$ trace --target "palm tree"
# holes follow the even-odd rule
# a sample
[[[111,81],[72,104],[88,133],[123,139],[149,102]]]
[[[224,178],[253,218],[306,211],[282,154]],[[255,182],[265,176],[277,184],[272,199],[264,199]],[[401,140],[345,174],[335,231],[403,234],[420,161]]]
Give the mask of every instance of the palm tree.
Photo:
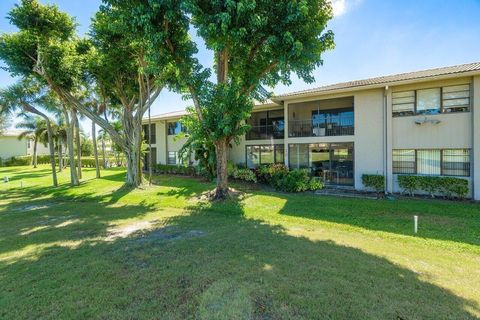
[[[67,144],[67,129],[64,123],[63,117],[59,112],[56,116],[56,121],[52,123],[52,128],[54,133],[54,137],[55,147],[58,153],[59,172],[62,172],[64,167],[63,154],[63,146]]]
[[[24,129],[17,138],[20,140],[25,139],[32,139],[34,144],[33,149],[32,164],[34,168],[37,168],[37,147],[39,142],[44,142],[45,140],[44,138],[47,134],[47,125],[46,120],[38,116],[25,116],[24,120],[16,125],[16,128]]]
[[[55,151],[53,141],[53,133],[50,120],[46,113],[41,111],[41,109],[45,109],[54,108],[55,104],[49,91],[41,84],[31,79],[24,79],[0,91],[0,116],[7,116],[33,114],[41,117],[45,120],[47,129],[49,150],[50,152],[50,162],[52,170],[53,185],[54,187],[58,186],[57,175],[56,177]]]

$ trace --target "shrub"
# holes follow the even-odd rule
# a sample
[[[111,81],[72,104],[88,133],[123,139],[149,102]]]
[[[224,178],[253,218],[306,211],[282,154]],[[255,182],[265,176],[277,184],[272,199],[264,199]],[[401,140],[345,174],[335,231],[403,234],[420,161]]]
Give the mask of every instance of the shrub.
[[[310,179],[308,170],[304,169],[296,169],[291,171],[279,178],[275,183],[275,187],[280,190],[286,192],[303,192],[309,190],[309,185]],[[280,176],[282,175],[277,175]]]
[[[312,177],[310,180],[309,185],[309,189],[312,191],[314,191],[322,189],[326,186],[324,184],[319,177]]]
[[[157,164],[155,167],[155,172],[161,174],[168,174],[183,175],[194,176],[198,174],[198,173],[195,167],[191,166],[168,165],[161,164]]]
[[[417,176],[419,188],[421,189],[421,190],[427,193],[434,199],[435,195],[441,191],[442,180],[441,182],[442,177],[430,176]]]
[[[401,188],[410,195],[413,196],[416,190],[418,189],[419,185],[418,181],[417,176],[407,175],[399,175],[398,178],[398,183],[400,187]]]
[[[399,186],[403,189],[408,191],[411,196],[417,191],[422,191],[428,193],[432,198],[437,194],[441,194],[448,198],[458,198],[462,199],[466,198],[469,192],[469,185],[466,179],[450,177],[424,176],[402,175],[398,177]]]
[[[10,159],[6,159],[3,164],[7,167],[12,166],[26,166],[31,165],[32,161],[32,156],[19,156],[17,157],[11,157]]]
[[[237,169],[233,171],[233,178],[240,180],[246,181],[248,182],[252,182],[256,183],[257,182],[257,178],[255,173],[251,170],[249,169]]]
[[[233,162],[229,161],[227,163],[227,172],[229,177],[232,177],[234,172],[237,168],[237,167]]]
[[[261,168],[257,173],[257,177],[259,181],[272,185],[273,187],[278,189],[279,188],[278,183],[278,181],[284,178],[289,172],[289,170],[285,165],[281,164],[273,164],[273,165],[261,167]]]
[[[363,174],[362,177],[362,183],[363,183],[365,187],[373,189],[377,194],[380,194],[383,190],[384,192],[385,182],[385,177],[382,175],[374,174]]]
[[[469,182],[465,179],[449,177],[445,177],[440,179],[440,188],[442,193],[448,198],[452,198],[456,197],[462,199],[466,198],[469,192]]]

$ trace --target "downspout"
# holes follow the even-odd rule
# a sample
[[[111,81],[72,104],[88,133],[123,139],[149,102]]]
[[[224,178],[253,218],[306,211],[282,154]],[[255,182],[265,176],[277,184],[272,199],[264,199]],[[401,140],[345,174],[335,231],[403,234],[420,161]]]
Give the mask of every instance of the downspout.
[[[387,115],[388,117],[387,106],[387,98],[389,86],[385,86],[383,101],[384,101],[383,115],[384,129],[383,142],[384,146],[384,192],[386,196],[388,193],[388,182],[389,184],[388,177],[388,122]]]

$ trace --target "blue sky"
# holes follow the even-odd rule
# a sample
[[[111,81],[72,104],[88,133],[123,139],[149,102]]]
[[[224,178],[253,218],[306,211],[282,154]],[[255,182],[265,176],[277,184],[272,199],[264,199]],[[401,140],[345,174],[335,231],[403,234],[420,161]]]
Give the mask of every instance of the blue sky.
[[[277,94],[305,89],[326,84],[437,67],[480,61],[480,0],[404,0],[400,1],[370,0],[334,0],[335,18],[329,23],[329,27],[335,34],[336,48],[324,55],[324,65],[315,71],[316,83],[306,84],[294,77],[292,85],[288,87],[280,85],[273,90]],[[79,24],[79,32],[84,33],[88,30],[90,19],[101,3],[101,0],[42,0],[42,2],[55,3],[63,10],[76,17]],[[157,114],[184,109],[190,103],[174,93],[163,92],[157,100],[152,110],[152,114]],[[13,31],[5,18],[8,12],[18,0],[0,0],[0,32]],[[212,65],[212,54],[206,50],[203,44],[199,43],[199,58],[205,65]],[[0,70],[0,86],[8,85],[13,81],[5,71]]]

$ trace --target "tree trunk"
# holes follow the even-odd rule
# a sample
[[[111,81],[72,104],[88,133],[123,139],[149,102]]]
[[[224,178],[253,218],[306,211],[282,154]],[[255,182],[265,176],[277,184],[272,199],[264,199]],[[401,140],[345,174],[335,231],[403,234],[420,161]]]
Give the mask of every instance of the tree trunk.
[[[103,168],[105,169],[107,168],[106,157],[106,149],[104,135],[102,135],[102,152],[103,164]]]
[[[33,168],[37,168],[37,150],[38,140],[35,136],[34,141],[33,154],[32,158],[32,162]]]
[[[228,180],[227,163],[228,141],[229,140],[225,137],[215,141],[216,154],[217,166],[216,170],[217,176],[216,178],[217,182],[214,198],[216,200],[222,200],[228,198]],[[228,79],[229,58],[229,54],[227,50],[217,51],[217,80],[218,84],[227,83]]]
[[[74,135],[74,131],[73,123],[71,123],[69,118],[68,111],[64,110],[65,120],[67,128],[66,132],[67,138],[67,145],[69,157],[70,173],[71,181],[71,185],[75,186],[79,185],[79,182],[76,169],[75,162],[74,143],[73,139]]]
[[[137,148],[132,148],[133,150],[126,152],[127,164],[127,171],[126,184],[133,187],[137,187],[142,184],[142,179],[141,170],[139,170],[139,163],[140,158],[139,149]]]
[[[72,117],[73,117],[72,121],[75,128],[75,136],[77,151],[78,178],[82,180],[82,172],[81,153],[81,149],[80,130],[80,126],[79,124],[77,111],[74,108]]]
[[[99,163],[97,146],[96,135],[96,127],[95,122],[92,121],[92,137],[94,156],[95,160],[96,174],[96,178],[101,178],[100,171]]]
[[[228,180],[227,163],[227,159],[228,143],[226,138],[219,140],[215,142],[216,151],[217,169],[217,175],[216,179],[217,183],[215,192],[214,197],[215,200],[222,200],[227,198],[228,194]]]
[[[59,172],[62,172],[63,170],[63,156],[62,143],[60,138],[59,137],[58,144],[58,152],[59,168]]]
[[[58,182],[56,172],[55,156],[54,137],[53,131],[52,129],[50,120],[46,117],[47,131],[48,141],[50,157],[50,160],[52,171],[53,184],[55,188],[56,187],[58,186]]]

